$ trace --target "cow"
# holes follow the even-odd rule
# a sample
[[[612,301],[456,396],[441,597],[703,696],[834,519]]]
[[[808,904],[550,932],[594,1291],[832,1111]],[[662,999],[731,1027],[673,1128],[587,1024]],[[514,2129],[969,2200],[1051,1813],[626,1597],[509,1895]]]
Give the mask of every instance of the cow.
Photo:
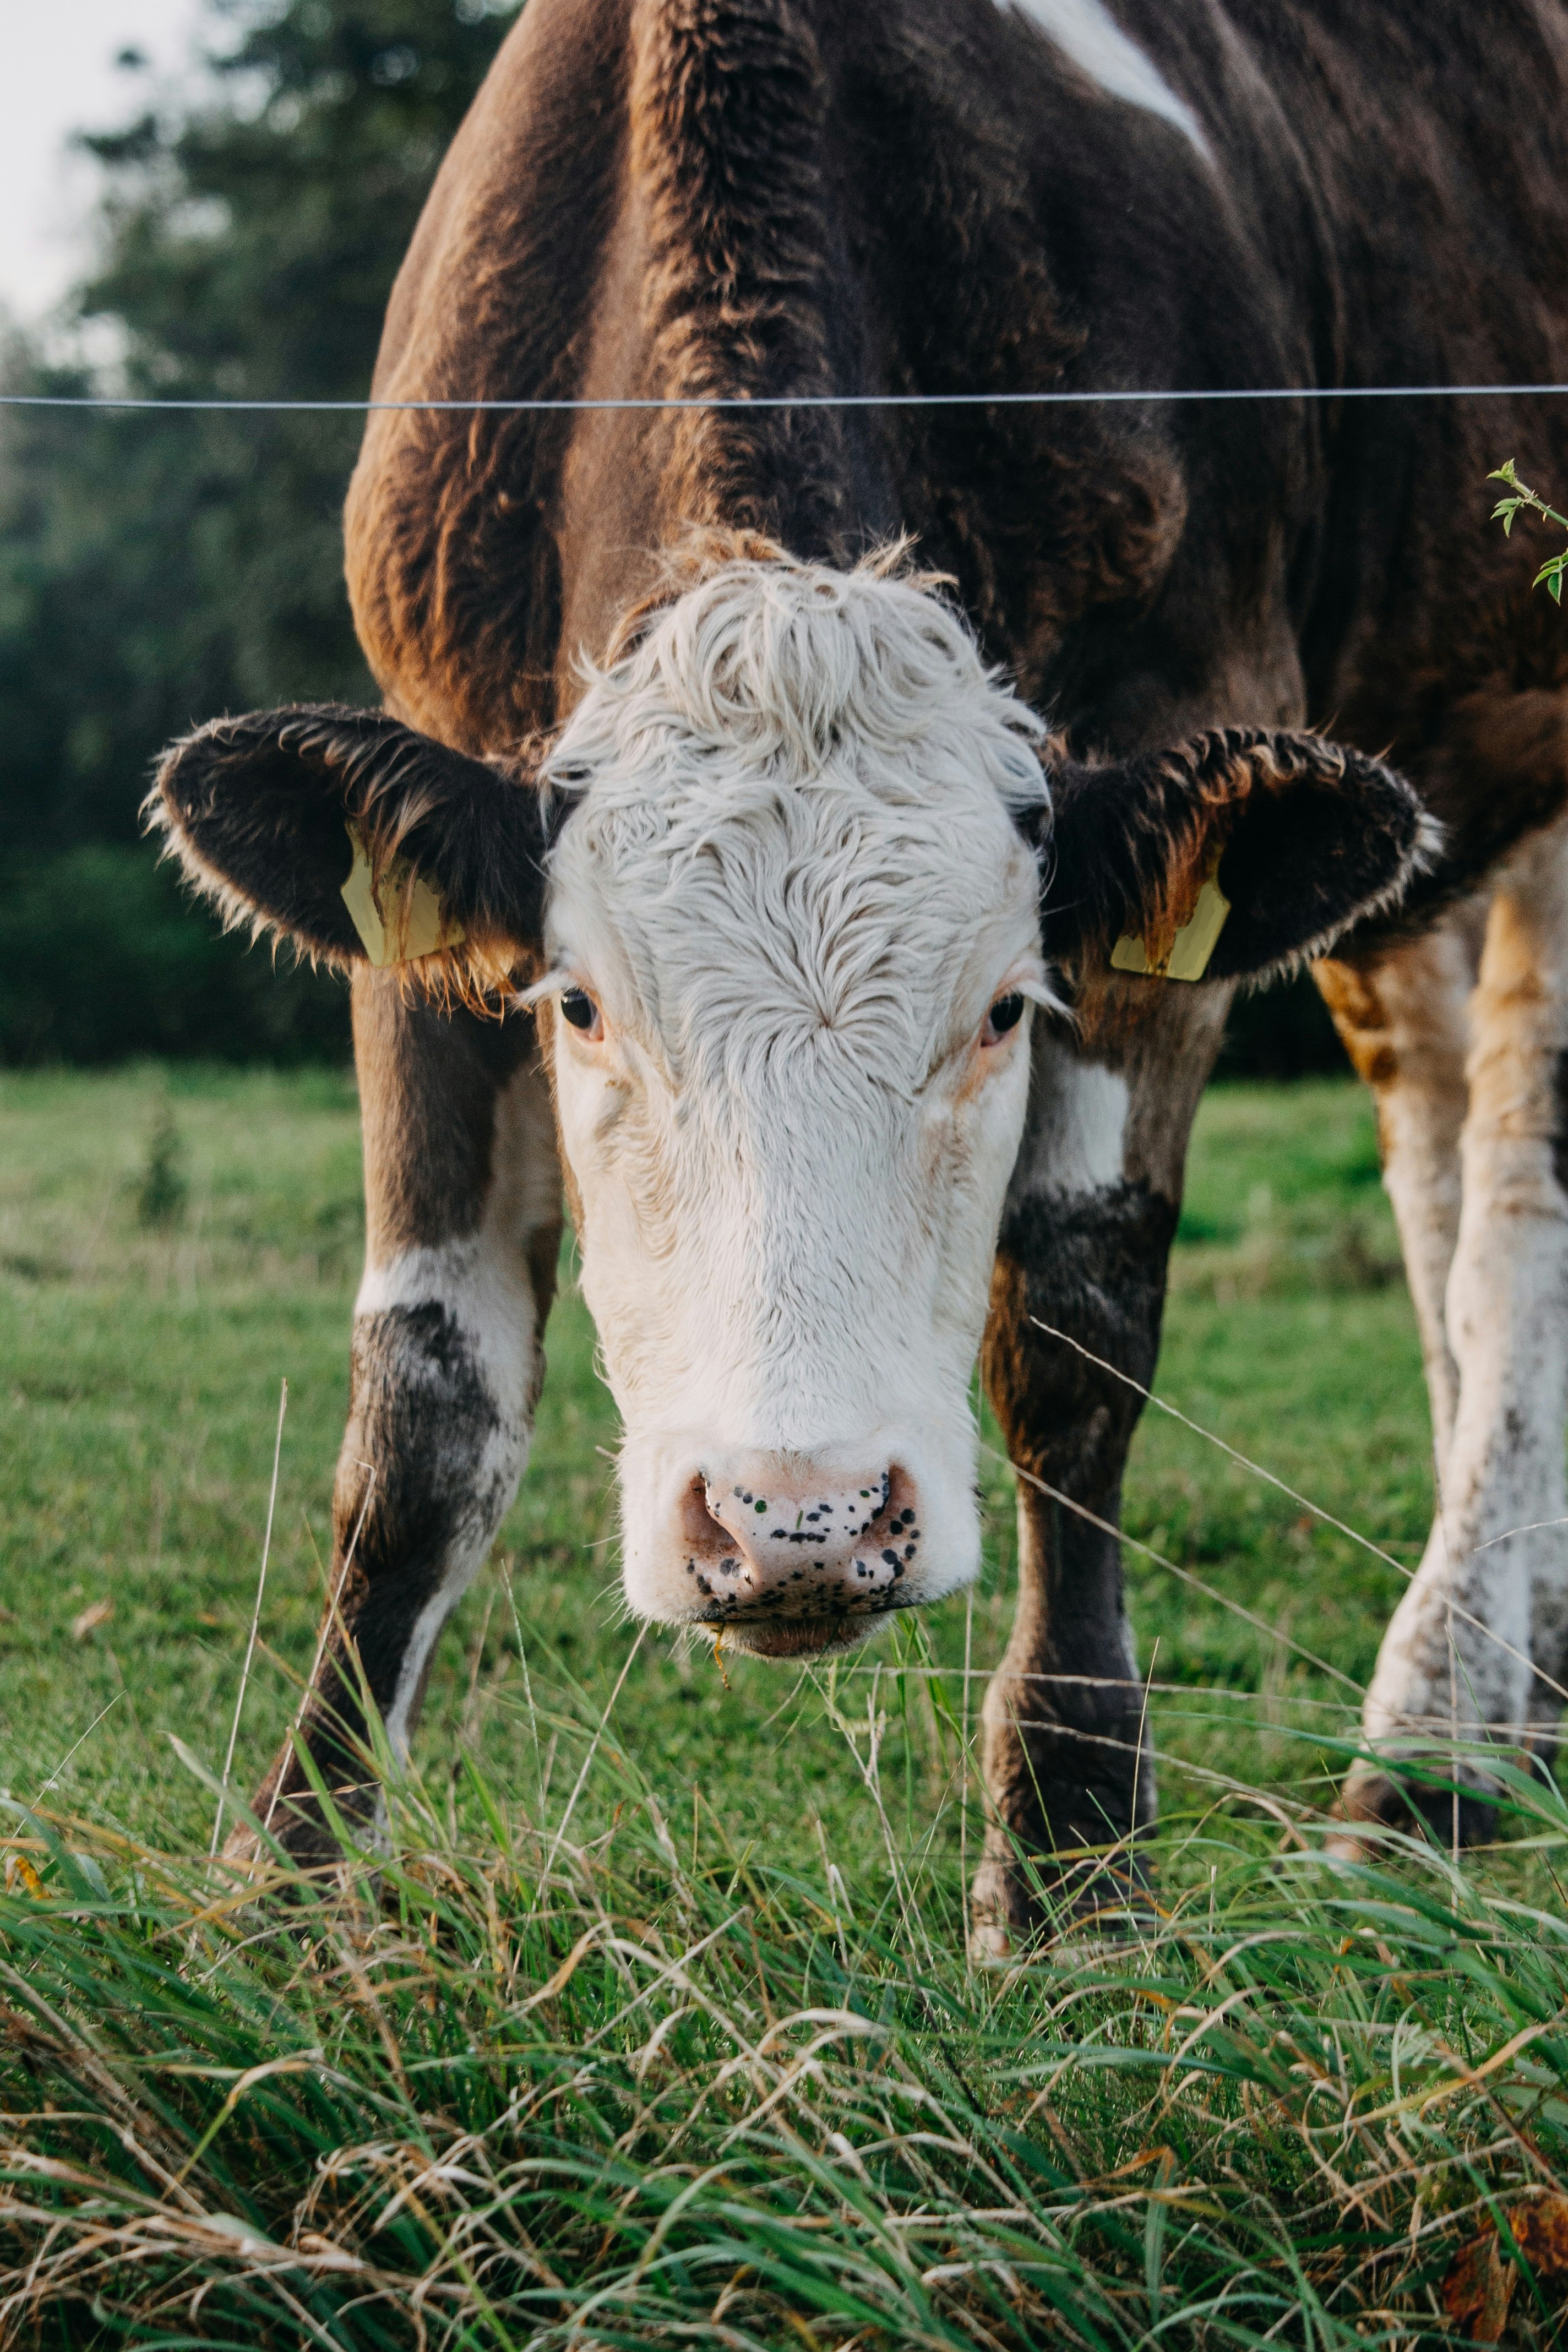
[[[635,1614],[773,1659],[825,1657],[976,1573],[974,1358],[1020,1475],[1017,1620],[983,1711],[990,1828],[973,1900],[979,1931],[1001,1947],[1037,1924],[1047,1858],[1131,1842],[1153,1817],[1154,1784],[1115,1531],[1126,1453],[1154,1364],[1188,1131],[1237,986],[1310,963],[1377,1111],[1430,1377],[1442,1510],[1383,1647],[1344,1812],[1388,1823],[1434,1801],[1409,1766],[1461,1728],[1543,1729],[1561,1699],[1568,1613],[1563,1544],[1568,1183],[1562,1111],[1568,640],[1485,515],[1482,478],[1503,455],[1568,473],[1568,436],[1548,403],[1357,398],[1373,386],[1541,383],[1567,376],[1568,11],[1543,0],[529,0],[444,163],[393,293],[345,527],[351,602],[383,709],[293,708],[210,722],[167,753],[150,805],[192,882],[225,913],[352,974],[368,1230],[335,1506],[334,1609],[301,1733],[349,1816],[368,1816],[364,1697],[405,1746],[439,1630],[482,1561],[525,1464],[566,1195],[616,1406],[626,1594]],[[335,1850],[297,1752],[286,1747],[255,1799],[258,1815],[307,1860]],[[1464,1830],[1485,1833],[1491,1784],[1467,1765]]]

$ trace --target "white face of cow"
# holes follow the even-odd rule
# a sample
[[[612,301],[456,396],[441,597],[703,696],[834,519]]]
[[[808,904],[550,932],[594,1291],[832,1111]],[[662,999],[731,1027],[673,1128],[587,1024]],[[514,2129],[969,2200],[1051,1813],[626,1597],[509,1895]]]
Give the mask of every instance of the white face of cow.
[[[1036,719],[984,670],[961,622],[910,581],[776,562],[742,562],[717,572],[659,614],[629,656],[594,676],[551,765],[555,781],[581,796],[553,856],[546,946],[560,1131],[579,1217],[584,1286],[626,1432],[621,1461],[626,1591],[639,1615],[722,1629],[731,1645],[778,1656],[847,1644],[889,1610],[933,1600],[973,1578],[979,1556],[969,1380],[983,1328],[997,1224],[1026,1108],[1029,997],[1044,998],[1036,859],[1011,822],[1009,804],[1041,797]]]

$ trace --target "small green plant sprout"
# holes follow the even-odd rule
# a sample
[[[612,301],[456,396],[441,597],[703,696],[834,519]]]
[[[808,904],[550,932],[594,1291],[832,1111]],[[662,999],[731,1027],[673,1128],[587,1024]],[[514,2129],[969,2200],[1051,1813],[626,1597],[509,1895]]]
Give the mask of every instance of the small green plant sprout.
[[[134,1192],[138,1222],[143,1228],[169,1230],[183,1223],[189,1189],[184,1164],[184,1147],[171,1104],[164,1100],[150,1135],[146,1158]]]
[[[1514,460],[1510,459],[1489,475],[1488,479],[1504,483],[1511,493],[1497,501],[1491,519],[1501,520],[1505,536],[1510,533],[1513,521],[1521,509],[1536,514],[1568,533],[1568,517],[1557,511],[1518,478]],[[1545,585],[1555,603],[1562,604],[1564,572],[1568,572],[1568,548],[1543,563],[1534,577],[1532,586]]]

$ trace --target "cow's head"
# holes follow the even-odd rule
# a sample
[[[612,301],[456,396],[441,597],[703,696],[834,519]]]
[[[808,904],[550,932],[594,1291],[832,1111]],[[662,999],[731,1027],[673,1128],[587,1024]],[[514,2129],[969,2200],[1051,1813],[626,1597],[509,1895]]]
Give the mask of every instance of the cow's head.
[[[1309,736],[1223,733],[1117,764],[1074,765],[979,655],[963,622],[929,587],[877,562],[847,573],[773,557],[727,562],[630,628],[549,749],[529,762],[470,761],[377,714],[293,710],[212,724],[169,753],[153,802],[192,877],[223,906],[342,964],[364,951],[342,895],[353,827],[385,921],[426,891],[414,985],[528,988],[546,1035],[587,1296],[621,1416],[626,1589],[636,1611],[663,1622],[722,1627],[732,1646],[784,1656],[847,1644],[889,1611],[937,1598],[971,1579],[978,1561],[971,1383],[999,1219],[1026,1114],[1034,1008],[1052,1005],[1051,966],[1092,979],[1125,936],[1158,969],[1212,879],[1233,903],[1206,972],[1226,980],[1322,950],[1355,917],[1396,896],[1423,851],[1426,823],[1409,787],[1381,765]]]

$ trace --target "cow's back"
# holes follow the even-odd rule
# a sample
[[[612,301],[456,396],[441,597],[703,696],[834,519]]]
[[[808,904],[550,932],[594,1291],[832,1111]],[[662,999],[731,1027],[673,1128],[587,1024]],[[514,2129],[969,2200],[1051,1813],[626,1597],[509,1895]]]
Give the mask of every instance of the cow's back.
[[[1246,239],[1192,151],[1163,124],[1089,94],[1034,27],[987,0],[871,0],[858,12],[768,0],[531,0],[445,163],[393,298],[374,390],[379,399],[726,399],[1026,392],[1094,379],[1146,379],[1152,338],[1163,368],[1269,380],[1306,363],[1289,301],[1249,268]],[[1188,530],[1206,460],[1189,423],[1110,411],[938,408],[523,415],[384,415],[373,417],[348,506],[349,576],[363,641],[393,708],[467,748],[499,748],[559,715],[581,649],[598,652],[624,605],[648,586],[660,557],[692,522],[763,532],[805,554],[846,560],[906,529],[957,584],[992,649],[1039,692],[1075,628],[1156,603],[1185,531],[1194,577],[1224,583],[1221,602],[1251,607],[1253,515]],[[1130,300],[1097,306],[1100,290],[1128,273],[1126,207],[1104,202],[1104,145],[1114,133],[1121,169],[1160,184],[1160,241],[1169,259]],[[1256,496],[1286,470],[1288,431],[1261,411],[1231,430],[1224,464]],[[1196,305],[1175,257],[1197,236],[1213,249],[1227,299]],[[1090,693],[1097,658],[1080,642],[1077,663]]]
[[[1446,0],[1232,0],[1227,11],[1121,0],[1117,12],[1196,130],[1108,94],[1023,16],[983,0],[868,0],[853,13],[799,0],[531,0],[445,163],[392,300],[375,392],[387,400],[997,394],[1099,386],[1533,381],[1564,377],[1563,10]],[[1288,404],[373,417],[349,506],[349,572],[362,637],[392,706],[450,741],[496,750],[560,715],[581,649],[595,652],[687,522],[724,522],[841,560],[902,528],[955,580],[990,648],[1065,722],[1104,741],[1137,740],[1145,718],[1332,716],[1344,734],[1426,767],[1441,805],[1453,709],[1505,672],[1555,693],[1564,637],[1485,518],[1484,474],[1509,454],[1568,481],[1568,435],[1542,402]],[[1229,709],[1224,674],[1257,680],[1258,709]]]
[[[1333,270],[1334,349],[1320,380],[1350,387],[1507,385],[1568,382],[1568,12],[1555,0],[1415,0],[1373,7],[1362,0],[1227,0],[1229,12],[1291,103],[1293,131],[1314,186]],[[1457,730],[1493,734],[1521,688],[1554,694],[1568,684],[1568,634],[1545,599],[1529,596],[1530,568],[1488,518],[1496,495],[1485,478],[1507,457],[1555,488],[1568,487],[1568,404],[1547,397],[1423,397],[1347,401],[1331,414],[1319,510],[1301,558],[1300,638],[1311,713],[1355,740],[1394,746],[1451,824],[1468,825]],[[1475,833],[1465,860],[1484,863],[1490,847]]]

